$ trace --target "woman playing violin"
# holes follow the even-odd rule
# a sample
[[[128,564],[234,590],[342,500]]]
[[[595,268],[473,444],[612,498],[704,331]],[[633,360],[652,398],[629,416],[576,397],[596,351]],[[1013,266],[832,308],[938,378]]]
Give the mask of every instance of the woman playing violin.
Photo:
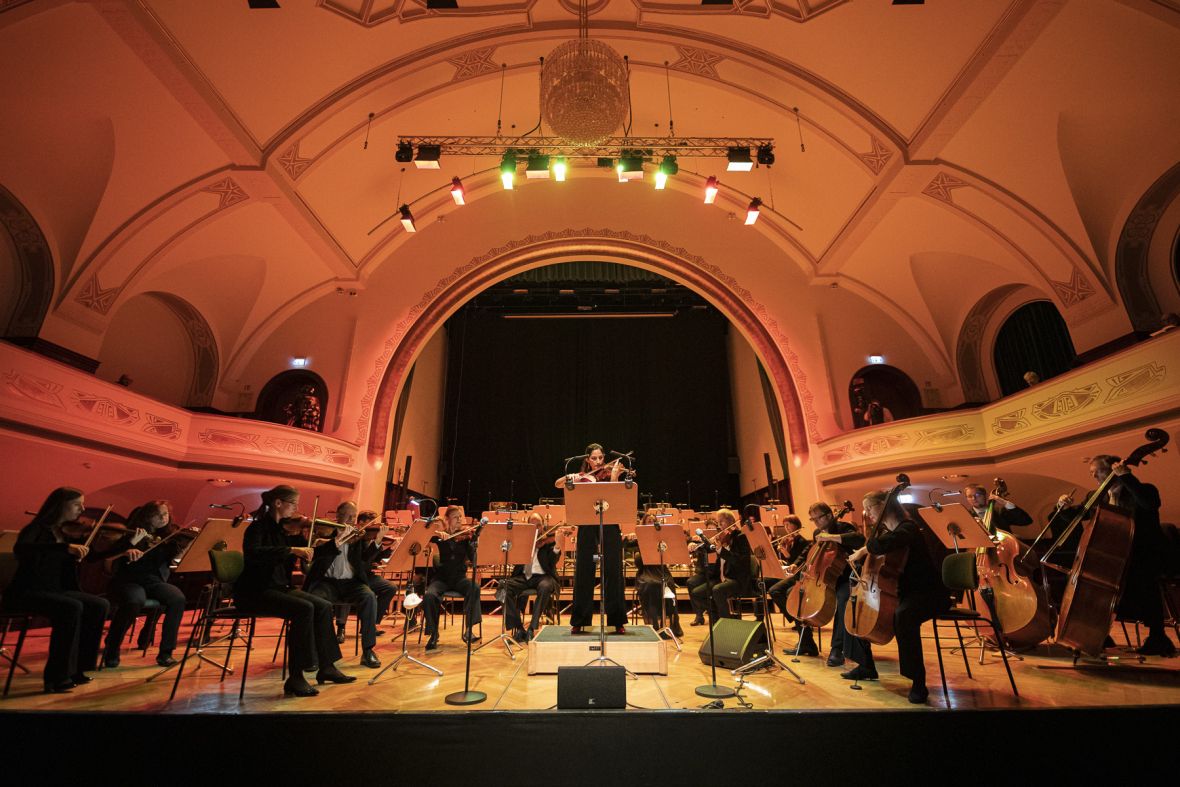
[[[431,539],[438,551],[439,560],[423,597],[426,632],[429,638],[425,650],[435,650],[438,646],[438,628],[443,592],[452,591],[464,594],[467,619],[467,629],[463,636],[464,642],[473,637],[472,642],[479,641],[479,637],[474,635],[474,628],[481,620],[479,586],[467,575],[467,563],[475,560],[475,552],[471,538],[475,528],[463,528],[463,510],[458,506],[449,506],[444,516],[444,528],[450,539],[437,535]]]
[[[317,682],[347,683],[355,681],[356,677],[343,674],[334,664],[342,656],[333,629],[333,606],[323,598],[291,588],[291,556],[310,561],[313,552],[300,535],[288,535],[281,521],[297,515],[300,496],[298,490],[285,484],[262,493],[261,506],[253,513],[253,523],[246,529],[243,539],[245,568],[234,588],[235,601],[243,611],[284,618],[289,622],[288,645],[290,656],[290,676],[284,685],[285,694],[303,697],[317,695],[318,691],[306,682],[304,671],[317,670]]]
[[[784,522],[786,533],[778,547],[780,557],[784,560],[787,576],[770,587],[768,594],[773,603],[778,607],[784,616],[790,618],[787,601],[791,590],[796,584],[800,576],[799,571],[807,556],[811,544],[802,534],[802,522],[797,515],[791,514],[785,517]],[[800,632],[801,640],[797,649],[801,656],[818,656],[818,650],[811,627],[796,623],[796,630]]]
[[[83,492],[63,486],[50,493],[31,522],[20,531],[14,549],[18,567],[12,582],[4,593],[3,602],[6,610],[34,613],[49,618],[52,627],[48,658],[43,675],[45,692],[65,692],[92,679],[84,673],[96,668],[103,627],[109,608],[107,600],[78,590],[77,563],[88,555],[88,547],[68,542],[62,526],[78,519],[84,510]]]
[[[101,556],[112,576],[106,594],[115,608],[107,635],[103,658],[104,666],[114,668],[120,665],[120,646],[125,633],[140,613],[148,598],[157,600],[163,609],[164,623],[156,663],[166,668],[177,663],[173,655],[185,607],[185,597],[181,590],[167,581],[171,572],[170,565],[197,532],[196,528],[179,530],[165,542],[171,519],[170,504],[162,499],[146,503],[132,511],[127,523],[128,533]],[[143,648],[153,639],[155,621],[154,617],[140,632],[140,641]]]
[[[599,545],[599,526],[582,525],[579,529],[576,548],[575,581],[571,617],[571,634],[579,635],[592,623],[595,580],[595,558]],[[625,634],[626,611],[625,607],[621,532],[617,523],[603,526],[602,563],[603,598],[608,626],[613,627],[616,634]],[[569,482],[606,481],[617,481],[624,471],[619,460],[606,465],[604,448],[599,444],[593,443],[586,448],[581,474],[562,475],[555,482],[555,487],[562,488]]]

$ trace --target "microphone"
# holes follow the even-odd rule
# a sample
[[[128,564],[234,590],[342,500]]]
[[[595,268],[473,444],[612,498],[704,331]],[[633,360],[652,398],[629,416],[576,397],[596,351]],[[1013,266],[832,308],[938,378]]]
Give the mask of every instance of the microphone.
[[[208,508],[212,508],[226,510],[232,510],[233,507],[231,505],[219,504],[209,504]]]
[[[577,455],[569,457],[565,459],[565,463],[579,459],[585,459],[589,457],[589,454],[580,454],[582,455]]]

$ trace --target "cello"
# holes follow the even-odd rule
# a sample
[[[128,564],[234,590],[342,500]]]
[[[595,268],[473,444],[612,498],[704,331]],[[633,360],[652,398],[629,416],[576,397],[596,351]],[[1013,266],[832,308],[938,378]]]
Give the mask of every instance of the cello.
[[[994,610],[1009,644],[1020,647],[1037,645],[1053,634],[1053,626],[1049,598],[1042,584],[1035,581],[1022,559],[1030,549],[1009,532],[997,529],[991,524],[996,502],[991,499],[982,523],[993,540],[994,546],[977,550],[976,562],[980,588],[977,592],[987,608]],[[993,494],[1004,498],[1008,492],[1006,484],[1002,478],[997,478]]]
[[[908,546],[881,555],[867,554],[859,574],[854,571],[850,584],[855,597],[855,603],[850,604],[850,620],[846,622],[846,629],[849,634],[879,645],[887,644],[894,637],[894,617],[899,601],[898,581],[908,559],[909,551]],[[898,483],[888,494],[880,516],[875,524],[874,538],[880,533],[884,519],[897,504],[897,496],[911,484],[907,474],[899,473],[896,478]]]
[[[810,548],[800,571],[800,577],[792,592],[797,596],[796,609],[793,615],[800,622],[813,627],[821,627],[832,620],[837,605],[836,586],[847,567],[847,550],[838,542],[817,540]],[[840,522],[843,516],[853,511],[851,501],[845,501],[841,509],[833,514],[834,522]]]
[[[1059,538],[1041,559],[1042,564],[1052,566],[1047,560],[1092,511],[1096,511],[1093,521],[1086,527],[1080,540],[1061,605],[1056,631],[1055,642],[1079,653],[1097,656],[1101,654],[1122,589],[1122,581],[1131,551],[1135,523],[1130,512],[1103,502],[1110,486],[1118,476],[1112,471],[1091,495]],[[1167,432],[1158,428],[1150,428],[1145,433],[1146,443],[1135,449],[1122,463],[1126,466],[1137,466],[1148,456],[1164,450],[1170,438]]]

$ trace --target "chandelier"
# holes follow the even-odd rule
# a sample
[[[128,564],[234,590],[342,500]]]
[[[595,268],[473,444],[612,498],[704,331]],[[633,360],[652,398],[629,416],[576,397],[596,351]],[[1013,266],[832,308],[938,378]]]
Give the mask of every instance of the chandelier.
[[[627,109],[627,69],[621,56],[607,44],[583,37],[565,42],[555,48],[544,61],[541,78],[541,98],[543,117],[557,135],[576,145],[595,145],[610,136],[623,122]]]

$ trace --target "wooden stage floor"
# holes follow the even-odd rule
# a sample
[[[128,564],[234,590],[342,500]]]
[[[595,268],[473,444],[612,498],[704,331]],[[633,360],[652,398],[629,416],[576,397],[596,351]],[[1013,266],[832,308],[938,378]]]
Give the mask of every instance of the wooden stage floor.
[[[146,659],[137,650],[124,651],[121,668],[93,673],[94,682],[64,695],[43,695],[40,674],[47,646],[46,630],[35,630],[26,641],[21,660],[33,674],[16,673],[10,695],[0,705],[2,711],[147,712],[186,714],[305,712],[421,712],[455,710],[443,702],[446,694],[463,689],[466,652],[455,624],[443,631],[440,649],[426,654],[412,632],[410,653],[444,671],[442,678],[406,660],[371,686],[367,681],[378,672],[359,666],[350,631],[341,668],[359,678],[355,684],[323,686],[317,698],[283,698],[279,663],[270,661],[278,628],[275,621],[260,621],[243,702],[238,700],[239,678],[232,674],[221,684],[218,669],[191,658],[176,700],[168,702],[175,670],[148,684],[145,679],[158,671],[152,651]],[[1180,659],[1149,658],[1143,663],[1123,649],[1107,653],[1122,655],[1117,666],[1087,665],[1071,669],[1072,658],[1044,645],[1011,662],[1021,697],[1014,698],[998,654],[989,651],[982,666],[978,664],[979,648],[971,648],[973,679],[968,679],[960,655],[944,650],[950,696],[948,704],[943,698],[929,624],[924,631],[930,700],[926,706],[913,706],[905,699],[910,682],[898,674],[895,644],[875,648],[880,681],[862,682],[857,692],[838,673],[851,667],[828,668],[822,658],[801,658],[797,665],[782,656],[806,682],[804,686],[782,670],[759,671],[746,679],[739,694],[753,709],[795,711],[1098,707],[1180,705]],[[486,702],[463,709],[472,711],[545,710],[556,704],[556,675],[528,675],[526,648],[511,659],[497,643],[471,656],[471,688],[487,693]],[[637,710],[700,709],[706,702],[693,689],[710,681],[710,669],[698,659],[698,650],[708,629],[688,626],[681,653],[667,642],[668,675],[645,675],[628,682],[628,702]],[[392,642],[392,621],[388,621],[376,652],[385,664],[401,653],[400,641]],[[500,618],[485,615],[484,630],[489,638],[500,631]],[[717,683],[737,688],[738,679],[719,668]],[[794,644],[794,632],[780,635],[779,648]],[[725,709],[746,710],[735,699],[726,699]],[[241,665],[241,650],[236,650],[233,663]],[[214,658],[225,651],[210,650]]]

